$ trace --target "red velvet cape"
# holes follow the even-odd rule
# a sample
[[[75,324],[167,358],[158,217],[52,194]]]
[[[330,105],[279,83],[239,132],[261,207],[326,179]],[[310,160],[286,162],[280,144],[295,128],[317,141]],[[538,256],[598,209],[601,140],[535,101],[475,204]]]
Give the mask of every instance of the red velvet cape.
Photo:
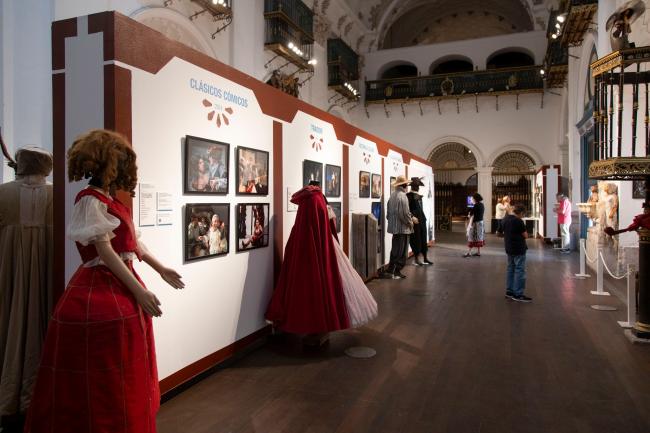
[[[340,273],[338,267],[332,233],[325,200],[320,188],[315,186],[307,186],[293,195],[291,201],[299,206],[295,222],[285,249],[284,259],[278,281],[265,317],[283,331],[298,334],[322,333],[344,329],[350,327]]]

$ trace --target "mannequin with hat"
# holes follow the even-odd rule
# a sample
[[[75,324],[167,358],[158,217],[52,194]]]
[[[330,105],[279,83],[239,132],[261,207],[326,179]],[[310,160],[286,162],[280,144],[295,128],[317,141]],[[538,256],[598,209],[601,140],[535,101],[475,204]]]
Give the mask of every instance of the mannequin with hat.
[[[430,265],[433,263],[427,258],[428,246],[426,217],[423,210],[422,201],[422,196],[419,192],[419,187],[424,185],[420,177],[411,177],[410,191],[407,195],[409,205],[409,209],[413,217],[417,218],[417,223],[414,223],[413,232],[409,237],[409,241],[414,257],[414,262],[415,266]],[[420,254],[423,257],[421,262],[419,258]]]
[[[411,182],[404,176],[398,176],[393,184],[394,190],[391,194],[387,204],[387,231],[393,235],[391,249],[389,266],[387,270],[391,278],[396,279],[407,278],[401,273],[401,269],[405,266],[408,252],[408,241],[409,235],[413,233],[413,226],[419,221],[410,213],[408,199],[406,193],[406,188]]]
[[[4,155],[15,172],[15,180],[0,185],[0,407],[3,431],[22,431],[24,415],[29,405],[41,355],[42,346],[52,305],[52,298],[53,187],[45,180],[52,170],[53,162],[51,153],[34,146],[19,149],[12,159],[2,142]]]

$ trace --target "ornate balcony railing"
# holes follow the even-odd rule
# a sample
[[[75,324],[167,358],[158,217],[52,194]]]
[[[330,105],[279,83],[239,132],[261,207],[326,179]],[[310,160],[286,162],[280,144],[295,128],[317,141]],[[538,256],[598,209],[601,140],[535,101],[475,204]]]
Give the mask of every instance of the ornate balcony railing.
[[[366,103],[398,102],[409,99],[428,99],[453,98],[476,95],[492,95],[534,93],[543,93],[544,85],[539,66],[525,66],[527,67],[508,68],[485,71],[476,71],[408,78],[388,79],[366,82]]]
[[[310,61],[313,57],[313,13],[301,0],[265,0],[265,47],[304,69],[311,69]]]
[[[548,44],[544,63],[545,67],[545,74],[548,88],[564,87],[568,73],[568,49],[566,46],[562,45],[560,41],[551,39]]]
[[[562,25],[561,41],[564,46],[576,46],[581,44],[585,34],[592,24],[593,19],[598,7],[598,0],[566,0],[560,4],[559,10],[565,19]],[[549,24],[555,25],[555,23],[549,22]]]
[[[356,99],[358,95],[357,82],[359,78],[359,55],[341,39],[328,39],[327,46],[328,74],[328,87],[340,93],[350,99]]]

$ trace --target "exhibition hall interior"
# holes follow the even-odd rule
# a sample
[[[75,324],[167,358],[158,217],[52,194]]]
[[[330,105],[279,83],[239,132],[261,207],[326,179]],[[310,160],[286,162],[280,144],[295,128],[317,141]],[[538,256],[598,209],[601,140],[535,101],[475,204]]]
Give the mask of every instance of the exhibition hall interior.
[[[650,0],[0,0],[0,401],[0,433],[578,433],[650,433]]]

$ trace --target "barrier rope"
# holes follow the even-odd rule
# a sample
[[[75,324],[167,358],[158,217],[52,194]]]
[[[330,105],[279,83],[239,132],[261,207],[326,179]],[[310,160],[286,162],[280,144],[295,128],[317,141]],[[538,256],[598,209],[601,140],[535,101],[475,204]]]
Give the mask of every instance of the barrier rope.
[[[604,266],[604,267],[607,271],[611,277],[618,280],[626,278],[628,276],[628,272],[627,272],[621,276],[617,276],[613,274],[607,265],[604,258],[602,254],[602,252],[599,252],[600,259],[601,259]]]
[[[586,258],[589,263],[595,263],[597,259],[598,258],[593,258],[593,259],[588,256],[585,243],[581,242],[580,245],[581,248],[584,253]]]

